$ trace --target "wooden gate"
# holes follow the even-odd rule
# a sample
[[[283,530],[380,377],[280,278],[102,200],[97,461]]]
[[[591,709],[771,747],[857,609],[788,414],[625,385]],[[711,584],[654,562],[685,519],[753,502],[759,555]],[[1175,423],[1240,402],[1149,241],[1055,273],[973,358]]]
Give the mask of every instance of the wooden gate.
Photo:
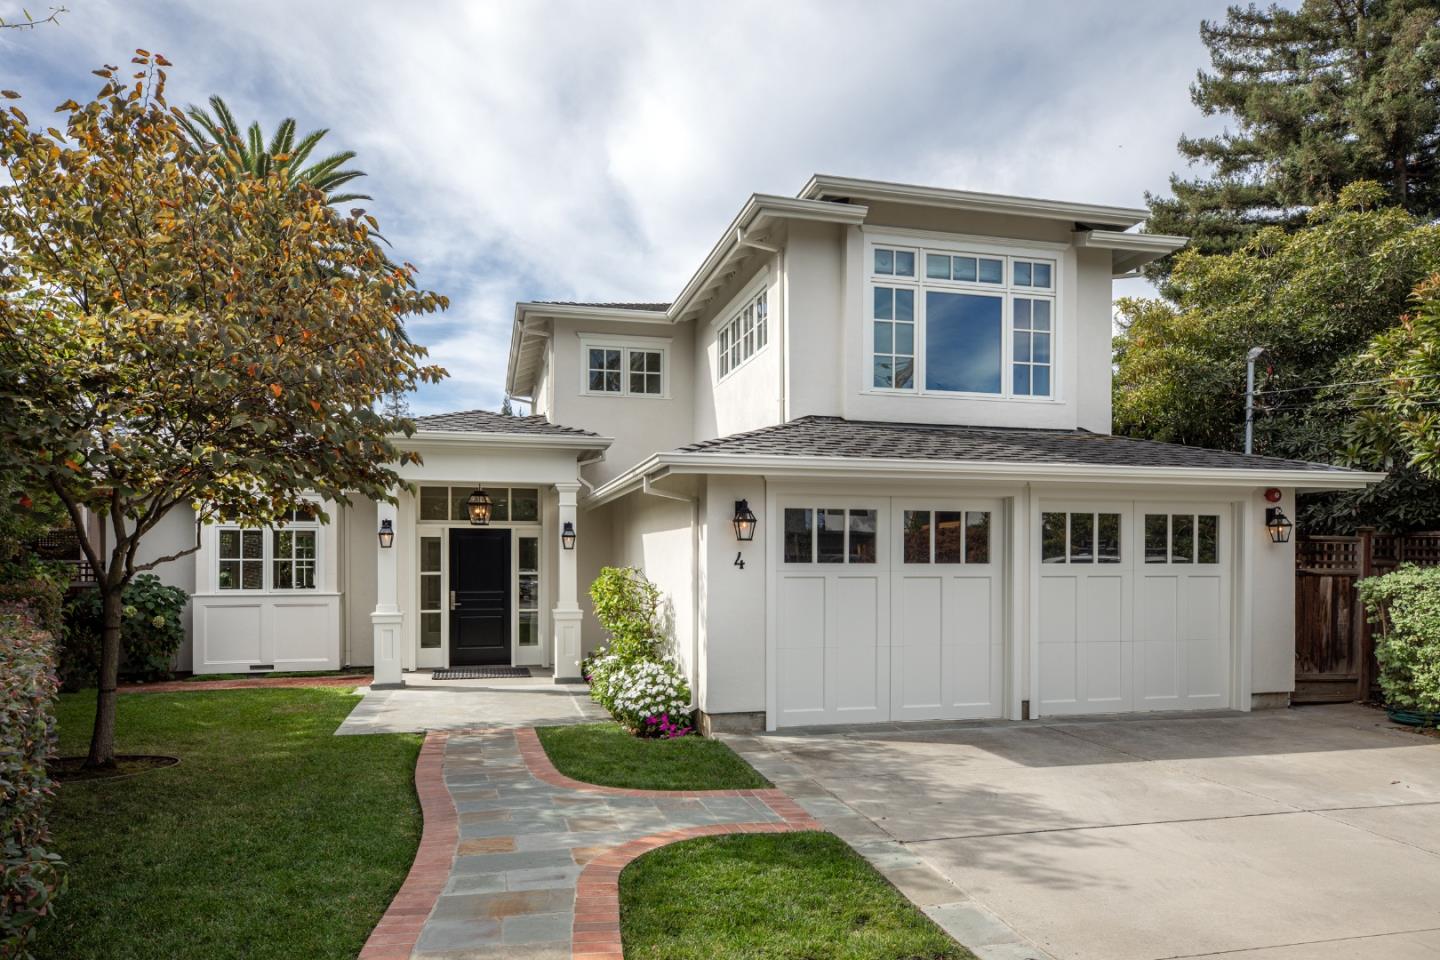
[[[1360,578],[1387,573],[1401,564],[1440,565],[1440,532],[1385,536],[1363,527],[1357,536],[1302,536],[1297,540],[1296,627],[1296,688],[1292,700],[1296,703],[1318,703],[1373,699],[1378,696],[1377,680],[1378,672],[1369,623],[1354,587]]]

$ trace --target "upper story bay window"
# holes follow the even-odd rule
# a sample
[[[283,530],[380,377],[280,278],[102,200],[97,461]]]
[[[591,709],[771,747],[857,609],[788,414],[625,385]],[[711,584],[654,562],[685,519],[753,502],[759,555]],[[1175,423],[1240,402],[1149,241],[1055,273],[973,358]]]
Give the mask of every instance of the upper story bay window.
[[[1048,399],[1054,395],[1053,348],[1056,315],[1056,260],[989,251],[877,245],[870,248],[870,279],[868,293],[871,390],[907,393]]]
[[[667,341],[648,338],[603,337],[582,335],[583,392],[590,395],[661,397],[668,395]]]

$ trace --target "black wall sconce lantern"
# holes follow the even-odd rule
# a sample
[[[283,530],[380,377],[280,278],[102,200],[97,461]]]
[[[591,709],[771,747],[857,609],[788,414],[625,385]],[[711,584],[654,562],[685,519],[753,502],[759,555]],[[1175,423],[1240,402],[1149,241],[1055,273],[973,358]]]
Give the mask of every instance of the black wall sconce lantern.
[[[378,538],[379,544],[382,549],[392,548],[395,534],[391,519],[385,519],[381,523],[378,533]]]
[[[488,524],[491,518],[492,500],[482,486],[477,488],[469,496],[466,502],[469,521],[472,525],[483,526]]]
[[[1266,508],[1266,528],[1272,542],[1278,544],[1286,543],[1290,540],[1293,527],[1293,523],[1285,514],[1282,508],[1278,506]]]
[[[564,550],[573,550],[575,546],[577,536],[573,522],[566,521],[563,525],[561,536],[562,545]]]
[[[757,523],[756,515],[749,509],[747,499],[735,500],[735,510],[733,524],[737,540],[741,542],[749,542],[753,540]]]

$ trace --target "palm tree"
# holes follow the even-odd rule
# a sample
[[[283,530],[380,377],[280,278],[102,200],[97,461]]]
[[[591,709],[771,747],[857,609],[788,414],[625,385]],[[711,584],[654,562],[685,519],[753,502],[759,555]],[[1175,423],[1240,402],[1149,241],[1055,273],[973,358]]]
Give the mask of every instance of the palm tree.
[[[193,142],[203,150],[217,146],[234,151],[241,169],[257,177],[264,177],[275,171],[283,174],[289,183],[306,183],[326,194],[329,203],[373,199],[366,194],[333,192],[345,183],[365,175],[364,171],[342,169],[342,165],[356,157],[355,151],[338,152],[306,166],[309,157],[320,140],[328,133],[327,129],[314,130],[296,142],[296,122],[292,117],[282,120],[267,147],[259,121],[253,122],[243,135],[230,110],[222,98],[217,95],[208,98],[215,115],[193,104],[180,120]]]

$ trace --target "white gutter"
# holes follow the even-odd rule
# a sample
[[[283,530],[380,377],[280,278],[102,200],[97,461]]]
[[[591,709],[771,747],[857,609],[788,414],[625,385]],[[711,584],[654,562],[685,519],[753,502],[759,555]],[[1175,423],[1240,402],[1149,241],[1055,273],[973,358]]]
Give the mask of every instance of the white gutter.
[[[577,461],[577,481],[586,488],[587,494],[587,499],[595,493],[595,486],[583,476],[583,468],[596,463],[602,462],[607,458],[603,451],[596,456]]]
[[[806,457],[762,455],[674,453],[655,455],[597,489],[593,499],[598,505],[625,495],[637,486],[648,490],[653,474],[662,471],[668,474],[761,475],[769,477],[833,477],[874,480],[932,478],[1001,481],[1056,481],[1070,483],[1184,484],[1208,486],[1273,486],[1312,490],[1360,489],[1385,479],[1388,474],[1338,469],[1330,470],[1145,467],[977,461],[943,461],[888,458]]]
[[[471,431],[430,431],[418,430],[408,437],[403,434],[392,434],[387,438],[393,443],[401,445],[425,444],[448,445],[482,445],[520,447],[532,447],[586,450],[604,450],[614,443],[614,438],[609,437],[578,435],[517,434]]]
[[[1130,227],[1145,221],[1150,213],[1147,209],[1061,201],[904,184],[817,174],[810,178],[798,195],[803,198],[816,199],[828,196],[876,200],[994,213]]]

